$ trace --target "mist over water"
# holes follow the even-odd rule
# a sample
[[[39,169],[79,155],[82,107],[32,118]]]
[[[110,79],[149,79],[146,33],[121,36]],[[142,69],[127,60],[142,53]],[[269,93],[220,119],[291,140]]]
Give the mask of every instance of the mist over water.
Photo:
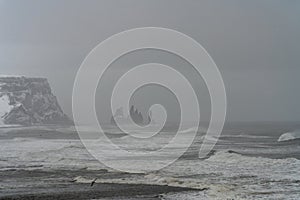
[[[133,0],[104,0],[100,1],[62,0],[27,1],[0,0],[0,199],[144,199],[174,200],[178,199],[285,199],[289,200],[300,199],[300,95],[299,91],[300,57],[300,1],[236,1],[232,0],[198,1],[167,0],[163,1]],[[146,80],[147,84],[137,88],[137,84]],[[202,146],[209,150],[200,156]],[[223,127],[223,116],[226,112],[225,123]],[[177,141],[169,145],[170,141]]]

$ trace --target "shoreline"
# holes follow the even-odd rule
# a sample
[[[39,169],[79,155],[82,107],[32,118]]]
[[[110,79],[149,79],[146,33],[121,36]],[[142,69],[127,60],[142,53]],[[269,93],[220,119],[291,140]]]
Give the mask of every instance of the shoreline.
[[[50,192],[35,192],[31,191],[26,194],[15,194],[1,195],[0,200],[18,200],[16,199],[29,200],[33,199],[36,200],[42,200],[63,199],[67,200],[82,199],[94,199],[109,198],[113,198],[120,199],[118,198],[139,199],[143,198],[148,199],[161,199],[158,197],[162,194],[173,192],[194,191],[199,191],[194,189],[180,187],[176,187],[155,185],[131,184],[125,184],[103,183],[97,183],[92,187],[88,184],[79,183],[81,184],[73,184],[66,188],[49,188]],[[56,192],[50,190],[57,190]]]
[[[8,170],[0,171],[0,200],[7,200],[20,199],[28,200],[33,199],[37,200],[64,199],[68,200],[83,199],[91,199],[114,198],[118,199],[122,198],[129,199],[159,199],[160,195],[172,192],[195,191],[202,191],[207,189],[195,189],[184,187],[176,187],[165,185],[136,184],[126,183],[102,183],[96,182],[92,184],[92,181],[87,183],[77,182],[76,179],[77,176],[87,177],[92,180],[95,178],[106,179],[109,181],[110,178],[124,178],[128,176],[132,176],[132,174],[117,172],[109,172],[106,170],[98,170],[92,171],[83,169],[81,170],[39,170],[41,169],[27,170],[21,169],[19,170]]]

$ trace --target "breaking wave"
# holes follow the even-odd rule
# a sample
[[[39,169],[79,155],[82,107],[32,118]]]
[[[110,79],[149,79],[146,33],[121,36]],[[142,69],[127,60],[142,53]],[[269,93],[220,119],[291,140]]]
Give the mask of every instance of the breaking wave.
[[[278,138],[278,142],[288,141],[293,140],[300,139],[300,130],[298,130],[296,131],[288,132],[283,134]]]

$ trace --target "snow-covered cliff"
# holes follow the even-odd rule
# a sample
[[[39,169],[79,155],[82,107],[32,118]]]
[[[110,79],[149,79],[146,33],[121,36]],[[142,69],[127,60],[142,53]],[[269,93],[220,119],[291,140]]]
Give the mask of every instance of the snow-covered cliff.
[[[0,76],[0,125],[15,124],[27,125],[42,124],[70,124],[71,122],[67,115],[65,115],[58,103],[57,98],[52,94],[50,86],[46,78],[29,78],[22,76]]]

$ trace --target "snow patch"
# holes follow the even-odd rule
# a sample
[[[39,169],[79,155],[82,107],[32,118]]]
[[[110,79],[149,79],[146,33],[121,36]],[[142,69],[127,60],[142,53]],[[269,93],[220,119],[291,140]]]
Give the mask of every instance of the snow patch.
[[[0,123],[1,127],[3,124],[4,126],[3,117],[12,110],[14,106],[13,106],[9,104],[10,102],[8,95],[2,95],[0,98]]]

